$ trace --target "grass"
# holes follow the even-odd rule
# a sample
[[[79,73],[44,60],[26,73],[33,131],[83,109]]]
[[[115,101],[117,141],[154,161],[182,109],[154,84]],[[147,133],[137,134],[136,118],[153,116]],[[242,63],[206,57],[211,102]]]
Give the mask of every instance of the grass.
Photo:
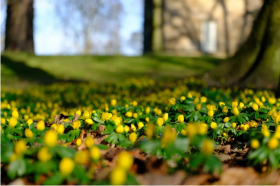
[[[35,84],[50,83],[60,81],[94,81],[100,83],[121,81],[126,78],[132,77],[148,76],[157,80],[174,79],[201,74],[215,67],[221,60],[216,58],[208,57],[185,57],[163,56],[150,55],[134,57],[118,56],[92,56],[88,55],[82,56],[40,56],[24,53],[5,53],[1,55],[1,83],[2,87],[6,87],[21,88]]]

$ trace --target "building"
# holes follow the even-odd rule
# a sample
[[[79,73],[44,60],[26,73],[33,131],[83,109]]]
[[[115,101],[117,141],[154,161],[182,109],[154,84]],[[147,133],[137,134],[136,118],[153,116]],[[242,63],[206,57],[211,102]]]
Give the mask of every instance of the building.
[[[145,0],[145,7],[144,40],[144,52],[161,52],[172,55],[190,55],[211,54],[217,56],[231,56],[245,40],[248,36],[251,30],[254,21],[263,3],[263,0],[152,0]],[[147,50],[147,45],[151,44],[150,50]]]

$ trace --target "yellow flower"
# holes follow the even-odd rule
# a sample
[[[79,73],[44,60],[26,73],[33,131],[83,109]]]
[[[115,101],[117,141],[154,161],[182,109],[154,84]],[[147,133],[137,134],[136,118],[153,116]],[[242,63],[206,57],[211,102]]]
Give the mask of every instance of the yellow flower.
[[[19,156],[15,153],[12,153],[12,154],[9,159],[10,162],[17,160]]]
[[[212,154],[214,150],[213,141],[209,139],[206,139],[202,141],[202,145],[201,150],[205,155],[210,155]]]
[[[74,157],[74,161],[77,163],[82,164],[86,164],[89,160],[89,155],[87,151],[81,150],[83,151],[80,151],[76,152],[75,156]]]
[[[126,181],[127,177],[127,173],[126,172],[123,168],[119,167],[115,167],[110,174],[109,179],[110,177],[110,183],[113,185],[123,185]]]
[[[136,133],[134,132],[130,134],[129,137],[129,141],[134,142],[136,141],[137,137]]]
[[[273,137],[274,138],[269,139],[268,143],[267,144],[268,148],[272,150],[276,149],[279,145],[279,140],[278,139]]]
[[[146,107],[145,112],[147,114],[151,113],[150,112],[150,107]]]
[[[168,101],[170,105],[175,105],[176,103],[176,99],[174,98],[169,98]]]
[[[260,145],[259,141],[257,139],[253,139],[251,142],[251,146],[253,149],[257,149]]]
[[[32,123],[33,125],[33,120],[32,119],[28,119],[27,122],[27,123],[29,127]]]
[[[19,155],[24,153],[26,150],[26,142],[24,140],[20,140],[16,142],[15,145],[14,149],[15,153]]]
[[[149,122],[149,117],[146,117],[145,120],[147,122]]]
[[[217,127],[217,123],[215,122],[211,122],[210,126],[211,126],[212,129],[216,129]]]
[[[144,127],[144,126],[143,122],[140,122],[136,125],[138,125],[138,128],[139,130]]]
[[[222,106],[226,104],[223,102],[219,102],[219,106]]]
[[[211,117],[214,115],[214,111],[213,110],[209,110],[208,112],[208,116]]]
[[[12,112],[12,117],[16,118],[17,120],[19,117],[19,115],[18,110],[17,112],[16,110]]]
[[[172,130],[168,125],[165,130],[161,139],[161,146],[162,148],[166,146],[167,144],[171,143],[175,140],[177,135],[176,136],[176,132]]]
[[[280,139],[280,126],[279,124],[276,128],[274,135],[275,138]]]
[[[127,170],[128,170],[132,167],[133,163],[133,161],[134,161],[132,156],[129,152],[125,151],[123,151],[119,153],[117,157],[117,166],[121,167]]]
[[[88,119],[86,118],[90,118],[90,114],[89,111],[85,110],[83,114],[83,118]]]
[[[25,114],[24,117],[24,121],[27,121],[29,118],[29,116]]]
[[[193,102],[193,104],[197,104],[199,102],[199,98],[197,97],[196,97]]]
[[[33,133],[30,129],[26,128],[25,131],[25,135],[26,137],[31,139],[32,137],[33,139]]]
[[[157,115],[161,116],[162,114],[162,112],[159,108],[157,111]]]
[[[64,125],[63,124],[59,124],[57,127],[56,132],[59,134],[63,134],[65,129]]]
[[[158,118],[156,124],[157,122],[157,124],[160,128],[163,124],[163,118]]]
[[[76,144],[78,147],[82,144],[82,140],[80,138],[76,140]]]
[[[81,124],[82,123],[78,120],[77,120],[73,122],[71,126],[74,128],[72,129],[76,129],[75,130],[80,128]]]
[[[178,116],[178,121],[181,123],[185,122],[184,121],[184,114],[183,116],[182,114]]]
[[[184,96],[182,96],[180,97],[181,101],[183,101],[187,98]]]
[[[133,113],[133,118],[137,119],[138,115],[137,113]]]
[[[239,108],[242,109],[244,108],[244,103],[240,102],[239,104]]]
[[[91,125],[94,123],[92,119],[90,118],[89,118],[85,120],[85,123]]]
[[[44,162],[45,162],[51,159],[52,155],[50,153],[47,147],[42,147],[38,152],[37,156],[39,160],[39,161]]]
[[[123,125],[118,125],[116,129],[116,132],[120,134],[124,132],[124,128]]]
[[[54,131],[50,130],[46,132],[44,138],[44,144],[47,146],[52,147],[56,145],[57,143],[57,135]]]
[[[131,116],[133,115],[131,111],[127,111],[129,112],[126,112],[125,116],[129,117],[133,117]]]
[[[72,173],[73,170],[75,165],[73,160],[67,157],[64,157],[60,162],[59,167],[60,173],[65,176],[66,176]]]
[[[52,124],[50,128],[52,129],[53,128],[56,132],[57,128],[57,124]]]
[[[81,110],[77,110],[75,113],[80,116],[81,116]]]
[[[130,130],[130,128],[126,125],[124,128],[125,133],[126,132],[129,132]]]
[[[205,135],[207,133],[208,127],[205,123],[200,123],[196,125],[197,129],[197,133],[201,135]]]
[[[11,117],[9,121],[9,126],[11,127],[15,127],[17,124],[17,118]]]
[[[88,136],[85,141],[85,144],[87,148],[89,148],[93,146],[94,145],[94,141],[92,137],[90,136]]]
[[[164,123],[165,122],[168,120],[168,113],[164,113],[163,116]]]
[[[226,123],[229,122],[229,117],[226,117],[222,120]]]
[[[266,137],[269,137],[270,135],[269,129],[268,128],[266,124],[264,123],[263,122],[261,130],[262,134]]]
[[[222,110],[223,113],[227,113],[228,111],[227,107],[225,105]]]
[[[121,117],[115,117],[111,119],[114,121],[117,126],[121,123]]]
[[[237,107],[234,107],[232,111],[235,116],[238,116],[239,115],[239,111]]]
[[[228,135],[225,133],[223,133],[224,138],[226,136]]]
[[[188,123],[188,125],[186,127],[187,134],[189,138],[191,138],[197,133],[197,129],[195,125],[192,123]]]
[[[112,99],[111,101],[111,105],[114,106],[117,104],[117,100],[116,99]]]
[[[258,123],[255,121],[251,121],[250,123],[250,127],[256,127],[254,128],[258,127]]]
[[[133,101],[132,104],[135,108],[138,104],[136,101]]]
[[[238,106],[238,102],[232,102],[232,108],[237,107]]]
[[[151,139],[153,137],[155,129],[155,127],[153,123],[149,123],[146,129],[146,134],[148,139]]]
[[[132,131],[136,131],[136,126],[133,124],[131,124],[131,129]]]
[[[42,120],[40,120],[37,124],[36,128],[37,126],[37,130],[45,130],[45,122]]]
[[[255,111],[258,111],[259,107],[255,102],[252,107]]]
[[[112,116],[112,114],[110,113],[105,112],[107,113],[102,113],[101,118],[102,121],[108,121]]]
[[[232,128],[236,128],[236,123],[232,123]]]
[[[243,129],[246,131],[251,127],[247,124],[245,124]]]
[[[99,160],[101,156],[99,148],[95,146],[94,146],[90,148],[90,155],[93,160]]]
[[[183,136],[187,136],[187,133],[185,129],[183,129],[182,128],[181,133]]]
[[[6,122],[5,118],[1,118],[1,124],[5,124]]]
[[[200,98],[201,102],[202,103],[206,103],[207,102],[207,98],[203,96]]]
[[[195,108],[198,112],[201,108],[201,104],[197,104]]]

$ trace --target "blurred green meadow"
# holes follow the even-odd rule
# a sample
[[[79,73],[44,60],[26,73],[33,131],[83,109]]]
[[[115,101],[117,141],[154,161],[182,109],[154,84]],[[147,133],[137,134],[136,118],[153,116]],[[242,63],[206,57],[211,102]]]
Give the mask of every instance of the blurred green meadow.
[[[84,82],[93,81],[99,83],[114,82],[123,80],[127,78],[147,76],[157,80],[172,80],[180,78],[202,74],[216,66],[222,59],[210,57],[180,57],[157,55],[149,55],[133,57],[123,56],[94,56],[90,55],[70,56],[38,56],[26,53],[9,53],[7,52],[1,55],[1,86],[7,88],[24,88],[39,84],[46,84],[63,81],[78,82]]]

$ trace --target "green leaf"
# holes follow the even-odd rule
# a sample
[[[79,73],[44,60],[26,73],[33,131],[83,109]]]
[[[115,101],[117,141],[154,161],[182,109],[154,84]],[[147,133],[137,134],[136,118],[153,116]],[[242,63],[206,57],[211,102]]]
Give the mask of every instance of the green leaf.
[[[104,121],[103,121],[97,117],[96,116],[92,118],[93,120],[99,123],[104,124]]]
[[[139,185],[138,181],[136,180],[135,176],[129,173],[127,175],[126,185]]]
[[[56,146],[55,149],[58,155],[62,157],[62,158],[65,157],[73,158],[75,154],[76,151],[74,149],[61,146]]]
[[[127,148],[133,145],[134,143],[129,141],[129,140],[126,139],[126,140],[119,141],[117,144],[117,146],[124,147],[122,148]]]
[[[51,171],[55,166],[54,162],[53,161],[50,161],[46,162],[37,162],[34,164],[35,172],[38,173],[43,174],[41,173],[45,174]]]
[[[204,158],[201,154],[197,154],[199,155],[192,156],[189,166],[191,167],[189,168],[195,168],[199,166],[202,162]]]
[[[118,142],[118,137],[117,133],[113,133],[110,135],[106,138],[105,137],[105,141],[106,141],[112,144],[116,144],[117,140]]]
[[[260,112],[264,113],[268,113],[268,111],[264,108],[260,108],[259,111]]]
[[[276,169],[278,167],[279,163],[276,159],[275,155],[273,154],[275,153],[269,153],[269,162],[271,163],[272,167]]]
[[[188,152],[189,146],[189,140],[186,138],[180,138],[178,137],[175,141],[173,145],[174,148],[180,151],[186,152],[187,150]]]
[[[46,185],[61,185],[64,180],[63,176],[58,172],[54,173],[54,175],[48,178],[43,184]]]
[[[74,170],[73,169],[73,173],[78,179],[80,184],[86,185],[89,181],[89,177],[88,179],[87,174],[85,170],[82,165],[78,164],[76,164]]]
[[[259,117],[259,112],[257,112],[259,111],[255,112],[255,119],[258,119]]]
[[[26,165],[23,159],[22,158],[17,160],[16,160],[10,163],[7,174],[8,174],[8,176],[12,179],[13,179],[17,176],[22,176],[26,171]]]
[[[109,147],[105,145],[99,144],[100,145],[96,145],[99,149],[103,150],[107,150]]]
[[[161,142],[158,140],[153,141],[149,141],[143,140],[145,141],[141,141],[140,145],[140,149],[141,149],[146,152],[151,153],[157,153],[155,152],[159,149],[161,149]]]

